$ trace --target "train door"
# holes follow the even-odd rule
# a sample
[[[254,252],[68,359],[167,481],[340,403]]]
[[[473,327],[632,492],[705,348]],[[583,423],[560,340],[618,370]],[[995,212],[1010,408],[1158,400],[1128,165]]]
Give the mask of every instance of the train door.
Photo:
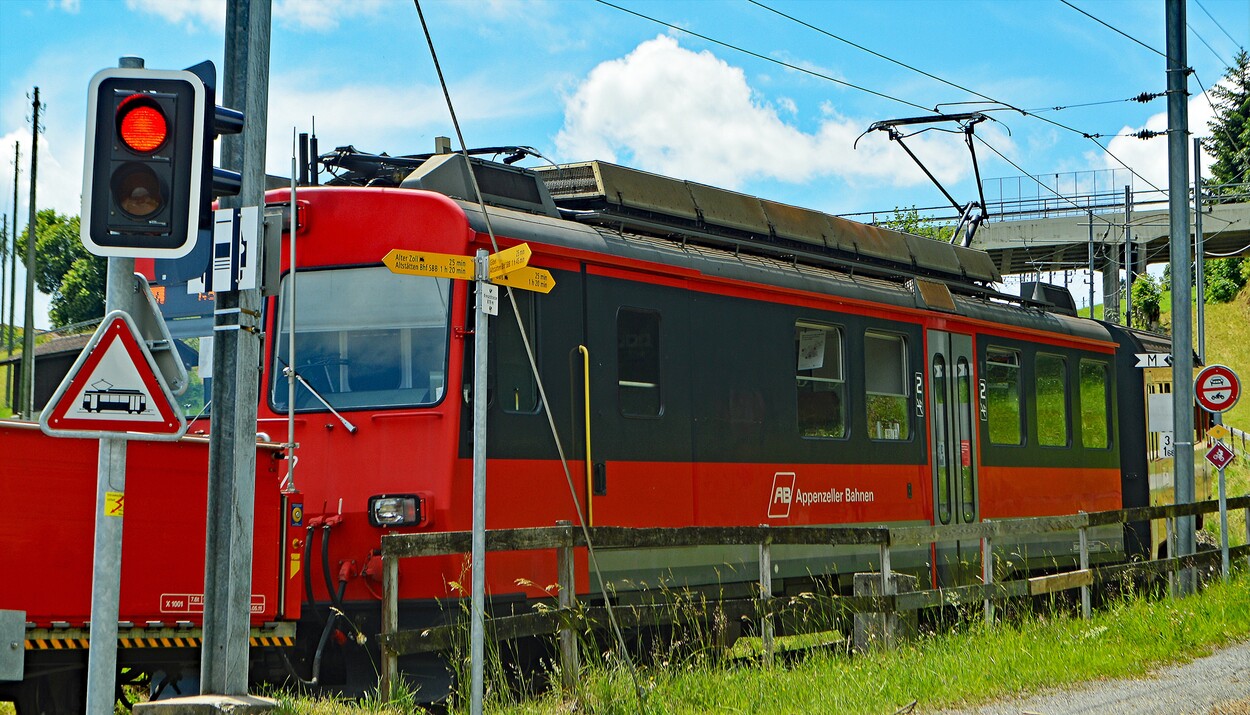
[[[689,295],[682,288],[589,273],[586,277],[585,326],[589,354],[591,487],[587,512],[593,525],[648,526],[690,525],[693,515],[691,469],[691,403],[689,367],[691,360]]]
[[[980,520],[977,468],[976,420],[974,416],[976,402],[973,377],[973,349],[971,336],[930,329],[928,333],[928,360],[932,434],[931,449],[934,507],[933,520],[935,525],[973,524]],[[978,540],[941,543],[936,546],[936,568],[939,584],[967,583],[980,569],[980,545]]]

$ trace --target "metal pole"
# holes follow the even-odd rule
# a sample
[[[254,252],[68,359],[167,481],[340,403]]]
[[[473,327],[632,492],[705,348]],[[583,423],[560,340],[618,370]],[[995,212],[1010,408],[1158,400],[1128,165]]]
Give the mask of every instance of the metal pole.
[[[3,230],[0,234],[0,325],[3,320],[7,282],[9,245],[8,213],[3,215]],[[11,397],[7,376],[10,372],[6,370],[4,384],[4,405],[11,405]],[[0,341],[4,340],[4,332],[0,330]],[[14,223],[16,228],[17,219],[14,215]]]
[[[247,693],[256,457],[256,422],[260,353],[260,293],[259,289],[217,292],[214,327],[212,404],[209,461],[206,540],[204,634],[201,665],[201,693],[242,696]],[[226,207],[263,206],[271,0],[230,0],[227,7],[223,104],[245,112],[243,133],[222,138],[221,159],[225,168],[242,172],[240,196],[220,202]]]
[[[1194,502],[1194,425],[1193,348],[1191,306],[1191,265],[1188,206],[1187,135],[1188,127],[1187,98],[1186,13],[1184,0],[1166,0],[1166,9],[1169,175],[1170,261],[1173,285],[1173,385],[1174,479],[1177,505]],[[1193,516],[1182,516],[1177,519],[1177,556],[1187,556],[1195,552],[1195,525]],[[1191,593],[1193,569],[1183,569],[1179,585],[1182,593]]]
[[[126,439],[102,437],[99,442],[93,560],[87,695],[87,712],[112,712],[115,698],[116,658],[118,630],[124,499],[128,443]],[[134,258],[110,257],[108,261],[107,287],[105,313],[116,310],[134,313]],[[119,66],[136,66],[122,61]]]
[[[1206,359],[1205,344],[1205,319],[1204,238],[1202,224],[1201,151],[1201,139],[1193,138],[1194,152],[1194,223],[1195,245],[1195,274],[1197,305],[1197,350],[1200,363],[1205,364]]]
[[[1092,209],[1087,211],[1088,223],[1088,249],[1089,271],[1089,318],[1094,319],[1095,281],[1095,261],[1094,238],[1093,215]]]
[[[113,713],[116,694],[116,654],[117,650],[125,484],[128,440],[111,437],[100,437],[99,445],[94,539],[86,711],[90,713]],[[107,262],[105,314],[117,309],[132,314],[136,312],[134,258],[110,257]],[[118,67],[140,69],[144,67],[144,59],[136,57],[121,57]]]
[[[19,235],[18,204],[18,176],[20,172],[20,142],[15,142],[14,170],[13,215],[13,232],[10,244],[10,253],[13,259],[9,269],[9,302],[7,350],[9,357],[13,355],[15,343],[16,272],[18,261],[18,239]],[[16,375],[11,366],[6,381],[6,386],[12,385],[12,401],[9,403],[15,415],[19,413],[18,407],[20,390],[15,379]]]
[[[36,209],[37,164],[39,124],[39,88],[35,86],[33,103],[32,144],[31,156],[29,210],[26,253],[26,280],[24,330],[23,340],[21,405],[23,419],[33,420],[35,363],[34,356],[35,325],[34,321],[35,263],[35,252],[37,228]]]
[[[471,715],[482,715],[484,684],[484,636],[486,489],[487,376],[488,320],[485,310],[484,288],[489,277],[488,252],[482,248],[476,252],[475,269],[477,291],[475,319],[473,411],[473,460],[471,596]]]
[[[1131,225],[1132,213],[1132,193],[1131,186],[1125,185],[1124,190],[1125,222],[1124,231],[1125,301],[1125,309],[1122,323],[1128,327],[1132,327],[1132,298],[1131,294],[1134,277],[1134,266],[1132,242],[1132,229]]]
[[[759,576],[761,612],[760,617],[760,629],[763,652],[763,662],[766,667],[770,667],[774,664],[775,642],[775,632],[771,613],[768,605],[773,595],[771,548],[771,537],[766,537],[761,542],[759,549]],[[767,524],[761,524],[761,528],[766,528]]]

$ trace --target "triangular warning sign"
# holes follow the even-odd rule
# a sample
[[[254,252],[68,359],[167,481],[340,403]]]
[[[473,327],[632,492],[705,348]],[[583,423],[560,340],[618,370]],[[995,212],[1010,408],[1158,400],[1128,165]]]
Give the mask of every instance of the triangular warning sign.
[[[137,331],[129,315],[121,311],[112,311],[103,321],[59,387],[40,417],[41,428],[47,434],[57,436],[101,437],[107,434],[132,439],[160,440],[180,438],[186,428],[186,422],[167,386],[158,375],[154,361],[145,345],[137,336]]]

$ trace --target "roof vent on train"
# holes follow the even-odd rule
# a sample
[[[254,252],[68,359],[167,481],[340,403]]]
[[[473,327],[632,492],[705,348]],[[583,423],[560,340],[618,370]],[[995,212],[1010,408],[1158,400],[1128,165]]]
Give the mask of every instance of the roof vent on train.
[[[862,266],[865,270],[896,274],[918,274],[949,281],[991,283],[1003,280],[992,260],[984,252],[861,223],[819,212],[689,181],[662,176],[601,161],[566,164],[536,167],[533,171],[542,177],[560,209],[569,209],[571,217],[680,240],[701,240],[752,250]]]
[[[338,186],[397,187],[432,191],[469,202],[477,202],[463,154],[451,152],[449,138],[437,137],[435,153],[394,156],[362,152],[351,146],[338,147],[335,151],[318,157],[318,162],[334,177],[325,184]],[[543,181],[531,170],[510,165],[527,156],[540,156],[535,149],[519,146],[504,146],[468,150],[475,178],[486,204],[557,217],[559,213]],[[503,164],[478,157],[504,155]]]
[[[1034,303],[1043,304],[1050,312],[1075,317],[1079,314],[1072,294],[1064,287],[1035,281],[1021,283],[1021,297]]]
[[[560,215],[544,182],[531,170],[469,157],[484,202],[488,204],[556,217]],[[472,202],[477,202],[462,153],[433,155],[409,174],[400,184],[401,188],[422,189],[441,193],[450,197]]]

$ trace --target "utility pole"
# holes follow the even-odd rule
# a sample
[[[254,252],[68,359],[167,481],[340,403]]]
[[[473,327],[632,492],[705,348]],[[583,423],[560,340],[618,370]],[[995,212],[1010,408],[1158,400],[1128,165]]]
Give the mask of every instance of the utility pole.
[[[34,419],[34,377],[35,370],[34,347],[35,328],[34,323],[35,263],[35,252],[37,228],[36,205],[37,167],[40,104],[39,97],[39,88],[35,86],[33,97],[33,113],[30,181],[29,214],[27,230],[25,311],[22,365],[22,379],[24,386],[21,391],[22,417],[28,421]]]
[[[1168,125],[1170,243],[1170,262],[1173,302],[1172,368],[1174,453],[1173,466],[1175,500],[1178,505],[1192,503],[1195,498],[1194,467],[1194,392],[1192,320],[1191,315],[1191,268],[1187,157],[1188,141],[1187,82],[1186,17],[1185,0],[1166,0],[1167,91]],[[1192,515],[1177,518],[1177,557],[1193,555],[1195,547],[1195,524]],[[1193,591],[1193,569],[1183,569],[1180,576],[1181,593]]]
[[[1199,361],[1206,365],[1205,334],[1205,289],[1204,266],[1204,238],[1202,224],[1202,209],[1201,155],[1202,155],[1201,139],[1195,137],[1193,141],[1194,153],[1193,163],[1194,169],[1194,222],[1195,244],[1195,273],[1197,304],[1197,350]]]
[[[1092,209],[1087,209],[1088,227],[1088,240],[1089,300],[1088,304],[1089,308],[1089,318],[1094,319],[1094,310],[1093,306],[1095,297],[1095,260],[1093,214]]]
[[[1124,190],[1125,221],[1124,230],[1125,299],[1125,307],[1123,324],[1128,327],[1132,327],[1132,300],[1131,291],[1135,277],[1132,240],[1132,190],[1130,185],[1125,185]]]
[[[3,214],[3,229],[0,233],[0,323],[3,322],[5,299],[5,290],[7,286],[9,236],[8,231],[8,214]],[[11,405],[11,398],[7,371],[4,387],[4,405]],[[0,331],[0,342],[4,337],[4,333]],[[16,226],[16,215],[13,222]]]
[[[204,632],[201,666],[201,694],[247,695],[254,510],[261,294],[259,289],[216,292],[214,326],[212,399],[207,508]],[[228,0],[225,32],[224,105],[245,113],[243,133],[223,137],[221,147],[222,168],[242,172],[239,197],[222,199],[224,208],[263,206],[269,63],[271,0]]]
[[[15,141],[14,158],[13,223],[13,231],[10,246],[10,254],[13,258],[9,271],[9,306],[7,352],[11,357],[15,347],[16,272],[18,260],[18,239],[19,235],[18,206],[18,193],[20,166],[20,141]],[[6,382],[6,389],[12,386],[12,401],[9,403],[15,416],[21,412],[18,408],[20,388],[16,382],[15,372],[10,368]]]

